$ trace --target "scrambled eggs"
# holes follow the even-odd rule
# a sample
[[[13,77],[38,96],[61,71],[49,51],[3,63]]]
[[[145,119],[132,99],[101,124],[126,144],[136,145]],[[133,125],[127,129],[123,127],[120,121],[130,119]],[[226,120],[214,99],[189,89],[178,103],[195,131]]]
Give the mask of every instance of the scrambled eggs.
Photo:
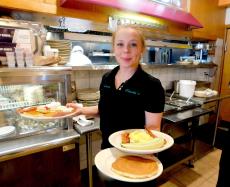
[[[152,137],[147,133],[144,131],[143,131],[138,130],[134,131],[129,134],[130,142],[131,143],[146,143],[154,139],[152,138],[154,137]]]

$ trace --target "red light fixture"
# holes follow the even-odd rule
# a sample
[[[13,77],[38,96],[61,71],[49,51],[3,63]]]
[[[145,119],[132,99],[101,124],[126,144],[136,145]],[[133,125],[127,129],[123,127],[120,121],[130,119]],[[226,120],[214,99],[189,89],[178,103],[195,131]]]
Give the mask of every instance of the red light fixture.
[[[132,2],[129,7],[128,5],[129,1],[119,0],[61,0],[61,7],[67,8],[78,9],[79,9],[79,4],[82,5],[87,6],[94,5],[106,7],[115,8],[122,10],[126,10],[135,12],[164,19],[168,20],[187,25],[191,27],[197,28],[201,28],[203,27],[197,19],[195,18],[189,13],[182,10],[178,9],[148,0],[134,1],[130,1]]]

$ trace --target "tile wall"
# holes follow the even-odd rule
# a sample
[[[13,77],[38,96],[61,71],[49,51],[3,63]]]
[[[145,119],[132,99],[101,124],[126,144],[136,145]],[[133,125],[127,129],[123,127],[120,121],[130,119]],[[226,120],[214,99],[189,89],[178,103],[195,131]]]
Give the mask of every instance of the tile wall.
[[[179,80],[183,79],[192,80],[204,81],[208,81],[212,82],[214,78],[208,75],[212,74],[209,72],[213,69],[205,68],[156,68],[146,69],[145,67],[145,71],[152,75],[160,80],[162,84],[165,89],[169,89],[172,88],[173,84],[173,80]],[[109,70],[75,70],[73,77],[73,79],[76,83],[76,89],[93,88],[99,88],[99,87],[101,80],[102,75]]]

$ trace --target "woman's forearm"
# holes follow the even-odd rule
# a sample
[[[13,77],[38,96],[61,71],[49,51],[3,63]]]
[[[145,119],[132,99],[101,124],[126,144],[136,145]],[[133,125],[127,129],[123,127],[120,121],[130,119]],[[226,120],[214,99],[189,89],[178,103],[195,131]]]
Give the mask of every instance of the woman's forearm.
[[[161,128],[161,122],[163,114],[164,113],[153,113],[145,112],[146,120],[146,124],[145,124],[148,129],[155,130],[159,130],[160,132]]]
[[[89,116],[93,116],[97,117],[99,114],[98,105],[94,106],[84,107],[81,108],[81,114],[84,115]]]

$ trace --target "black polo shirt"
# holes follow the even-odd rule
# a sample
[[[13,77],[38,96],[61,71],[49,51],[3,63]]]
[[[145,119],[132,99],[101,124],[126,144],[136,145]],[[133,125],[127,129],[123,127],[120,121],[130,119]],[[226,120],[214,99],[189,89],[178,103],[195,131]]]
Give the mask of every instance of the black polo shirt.
[[[103,77],[101,82],[100,89],[99,114],[100,112],[100,128],[102,132],[102,140],[103,138],[102,148],[110,147],[111,146],[108,142],[109,135],[117,131],[128,129],[140,128],[144,128],[145,124],[145,111],[155,113],[159,113],[163,112],[164,108],[164,104],[165,100],[164,91],[160,81],[156,78],[148,74],[139,66],[137,70],[132,77],[128,80],[118,89],[116,89],[115,84],[115,76],[120,67],[118,66],[111,71],[106,73]]]

